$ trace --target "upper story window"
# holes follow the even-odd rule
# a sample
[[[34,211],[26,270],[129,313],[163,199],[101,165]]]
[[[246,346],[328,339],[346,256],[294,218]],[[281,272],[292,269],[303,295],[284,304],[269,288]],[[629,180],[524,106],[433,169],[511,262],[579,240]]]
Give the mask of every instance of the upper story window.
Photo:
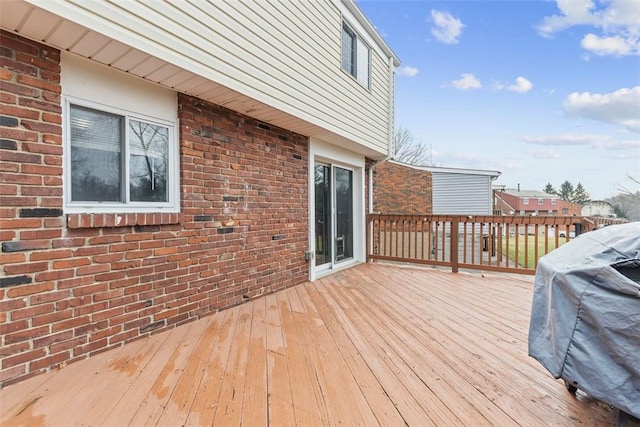
[[[67,212],[147,212],[178,211],[178,173],[176,124],[82,101],[69,99],[66,104],[66,128],[65,169],[65,207]]]
[[[556,198],[552,198],[551,201],[551,205],[556,205],[556,200],[557,200]]]
[[[544,199],[542,198],[538,198],[538,205],[543,205],[544,201]]]
[[[528,205],[529,203],[529,198],[525,197],[524,199],[523,197],[523,203],[524,205]]]
[[[370,87],[370,49],[345,22],[343,23],[342,30],[342,69],[351,75],[367,89]]]

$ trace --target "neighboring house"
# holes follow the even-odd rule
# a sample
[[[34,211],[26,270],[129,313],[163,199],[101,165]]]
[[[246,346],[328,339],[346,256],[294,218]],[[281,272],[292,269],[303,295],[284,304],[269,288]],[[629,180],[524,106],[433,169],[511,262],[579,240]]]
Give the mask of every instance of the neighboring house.
[[[581,210],[582,206],[578,203],[568,202],[563,200],[559,200],[560,207],[559,211],[558,216],[581,216]]]
[[[579,216],[581,207],[579,204],[562,201],[558,196],[535,190],[503,189],[498,189],[494,191],[494,199],[496,214],[501,215],[550,216]]]
[[[432,176],[430,172],[418,167],[393,161],[389,161],[376,166],[373,175],[373,212],[387,214],[421,215],[432,214]]]
[[[581,206],[581,216],[600,217],[615,217],[615,210],[613,206],[609,203],[605,201],[590,201]]]
[[[374,204],[373,210],[380,213],[397,214],[443,214],[488,215],[492,213],[492,183],[501,173],[497,171],[435,167],[426,167],[410,165],[394,161],[390,161],[375,167]]]
[[[365,261],[365,214],[368,168],[389,155],[394,135],[394,71],[399,61],[352,0],[289,2],[158,1],[150,2],[65,2],[18,0],[3,3],[0,18],[3,67],[0,72],[2,203],[0,301],[0,387],[34,374],[235,305],[252,298],[303,282],[339,267]]]

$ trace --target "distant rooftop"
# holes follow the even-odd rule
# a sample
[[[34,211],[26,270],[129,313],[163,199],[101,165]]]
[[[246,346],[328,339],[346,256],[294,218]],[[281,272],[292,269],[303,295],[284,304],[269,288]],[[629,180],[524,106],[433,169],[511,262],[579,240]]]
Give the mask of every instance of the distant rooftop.
[[[396,160],[390,160],[389,163],[400,165],[406,167],[413,169],[426,171],[434,173],[445,173],[456,174],[475,175],[479,175],[490,176],[496,178],[500,176],[502,172],[495,170],[473,169],[462,168],[458,168],[435,166],[421,166],[400,162]]]
[[[518,197],[542,198],[558,198],[558,196],[553,194],[546,193],[542,191],[534,190],[529,190],[507,189],[503,189],[505,190],[500,190],[501,192]]]

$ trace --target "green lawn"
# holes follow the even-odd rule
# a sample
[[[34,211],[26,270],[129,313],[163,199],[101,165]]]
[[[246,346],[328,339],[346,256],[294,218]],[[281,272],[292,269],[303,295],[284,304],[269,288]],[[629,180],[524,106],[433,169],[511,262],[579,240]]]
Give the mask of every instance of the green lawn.
[[[518,235],[518,256],[517,263],[524,267],[526,262],[526,268],[534,269],[537,261],[535,250],[535,236],[528,235],[530,236]],[[516,237],[513,237],[502,239],[502,248],[505,255],[509,257],[510,260],[516,260]],[[550,238],[548,242],[548,249],[545,248],[544,236],[539,236],[538,241],[538,259],[547,253],[556,248],[555,239]],[[559,238],[558,242],[560,246],[566,242],[566,238]],[[525,253],[525,241],[527,241],[527,253]]]

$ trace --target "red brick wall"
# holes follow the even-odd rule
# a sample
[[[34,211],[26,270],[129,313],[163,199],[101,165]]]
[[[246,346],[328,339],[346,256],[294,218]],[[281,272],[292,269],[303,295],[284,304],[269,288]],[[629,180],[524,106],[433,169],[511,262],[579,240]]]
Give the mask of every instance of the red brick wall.
[[[557,206],[559,216],[582,216],[582,205],[575,203],[565,201],[558,199],[557,204],[558,202],[558,208]],[[567,213],[562,212],[565,209],[567,209]]]
[[[389,162],[385,162],[377,166],[374,170],[374,212],[386,214],[432,214],[432,176],[430,172]]]
[[[495,191],[494,195],[497,202],[496,209],[505,215],[519,215],[523,209],[526,215],[530,215],[537,211],[539,216],[547,216],[549,210],[553,211],[553,216],[581,216],[581,205],[579,204],[564,201],[557,197],[556,200],[556,205],[552,205],[550,199],[545,199],[544,205],[538,205],[538,197],[530,197],[528,206],[523,204],[523,198],[519,197],[499,191]],[[562,212],[566,207],[567,213]],[[513,209],[514,213],[510,213]]]
[[[518,198],[509,194],[505,193],[501,191],[494,191],[494,201],[495,205],[494,210],[499,211],[501,215],[519,215],[520,213],[518,209]]]
[[[59,51],[2,31],[0,41],[2,68],[0,72],[0,197],[0,235],[2,243],[0,278],[0,387],[65,363],[71,362],[240,303],[248,299],[306,281],[309,267],[304,258],[308,238],[307,189],[308,139],[189,96],[179,95],[181,174],[181,214],[125,214],[117,227],[114,215],[62,215],[62,156]]]

